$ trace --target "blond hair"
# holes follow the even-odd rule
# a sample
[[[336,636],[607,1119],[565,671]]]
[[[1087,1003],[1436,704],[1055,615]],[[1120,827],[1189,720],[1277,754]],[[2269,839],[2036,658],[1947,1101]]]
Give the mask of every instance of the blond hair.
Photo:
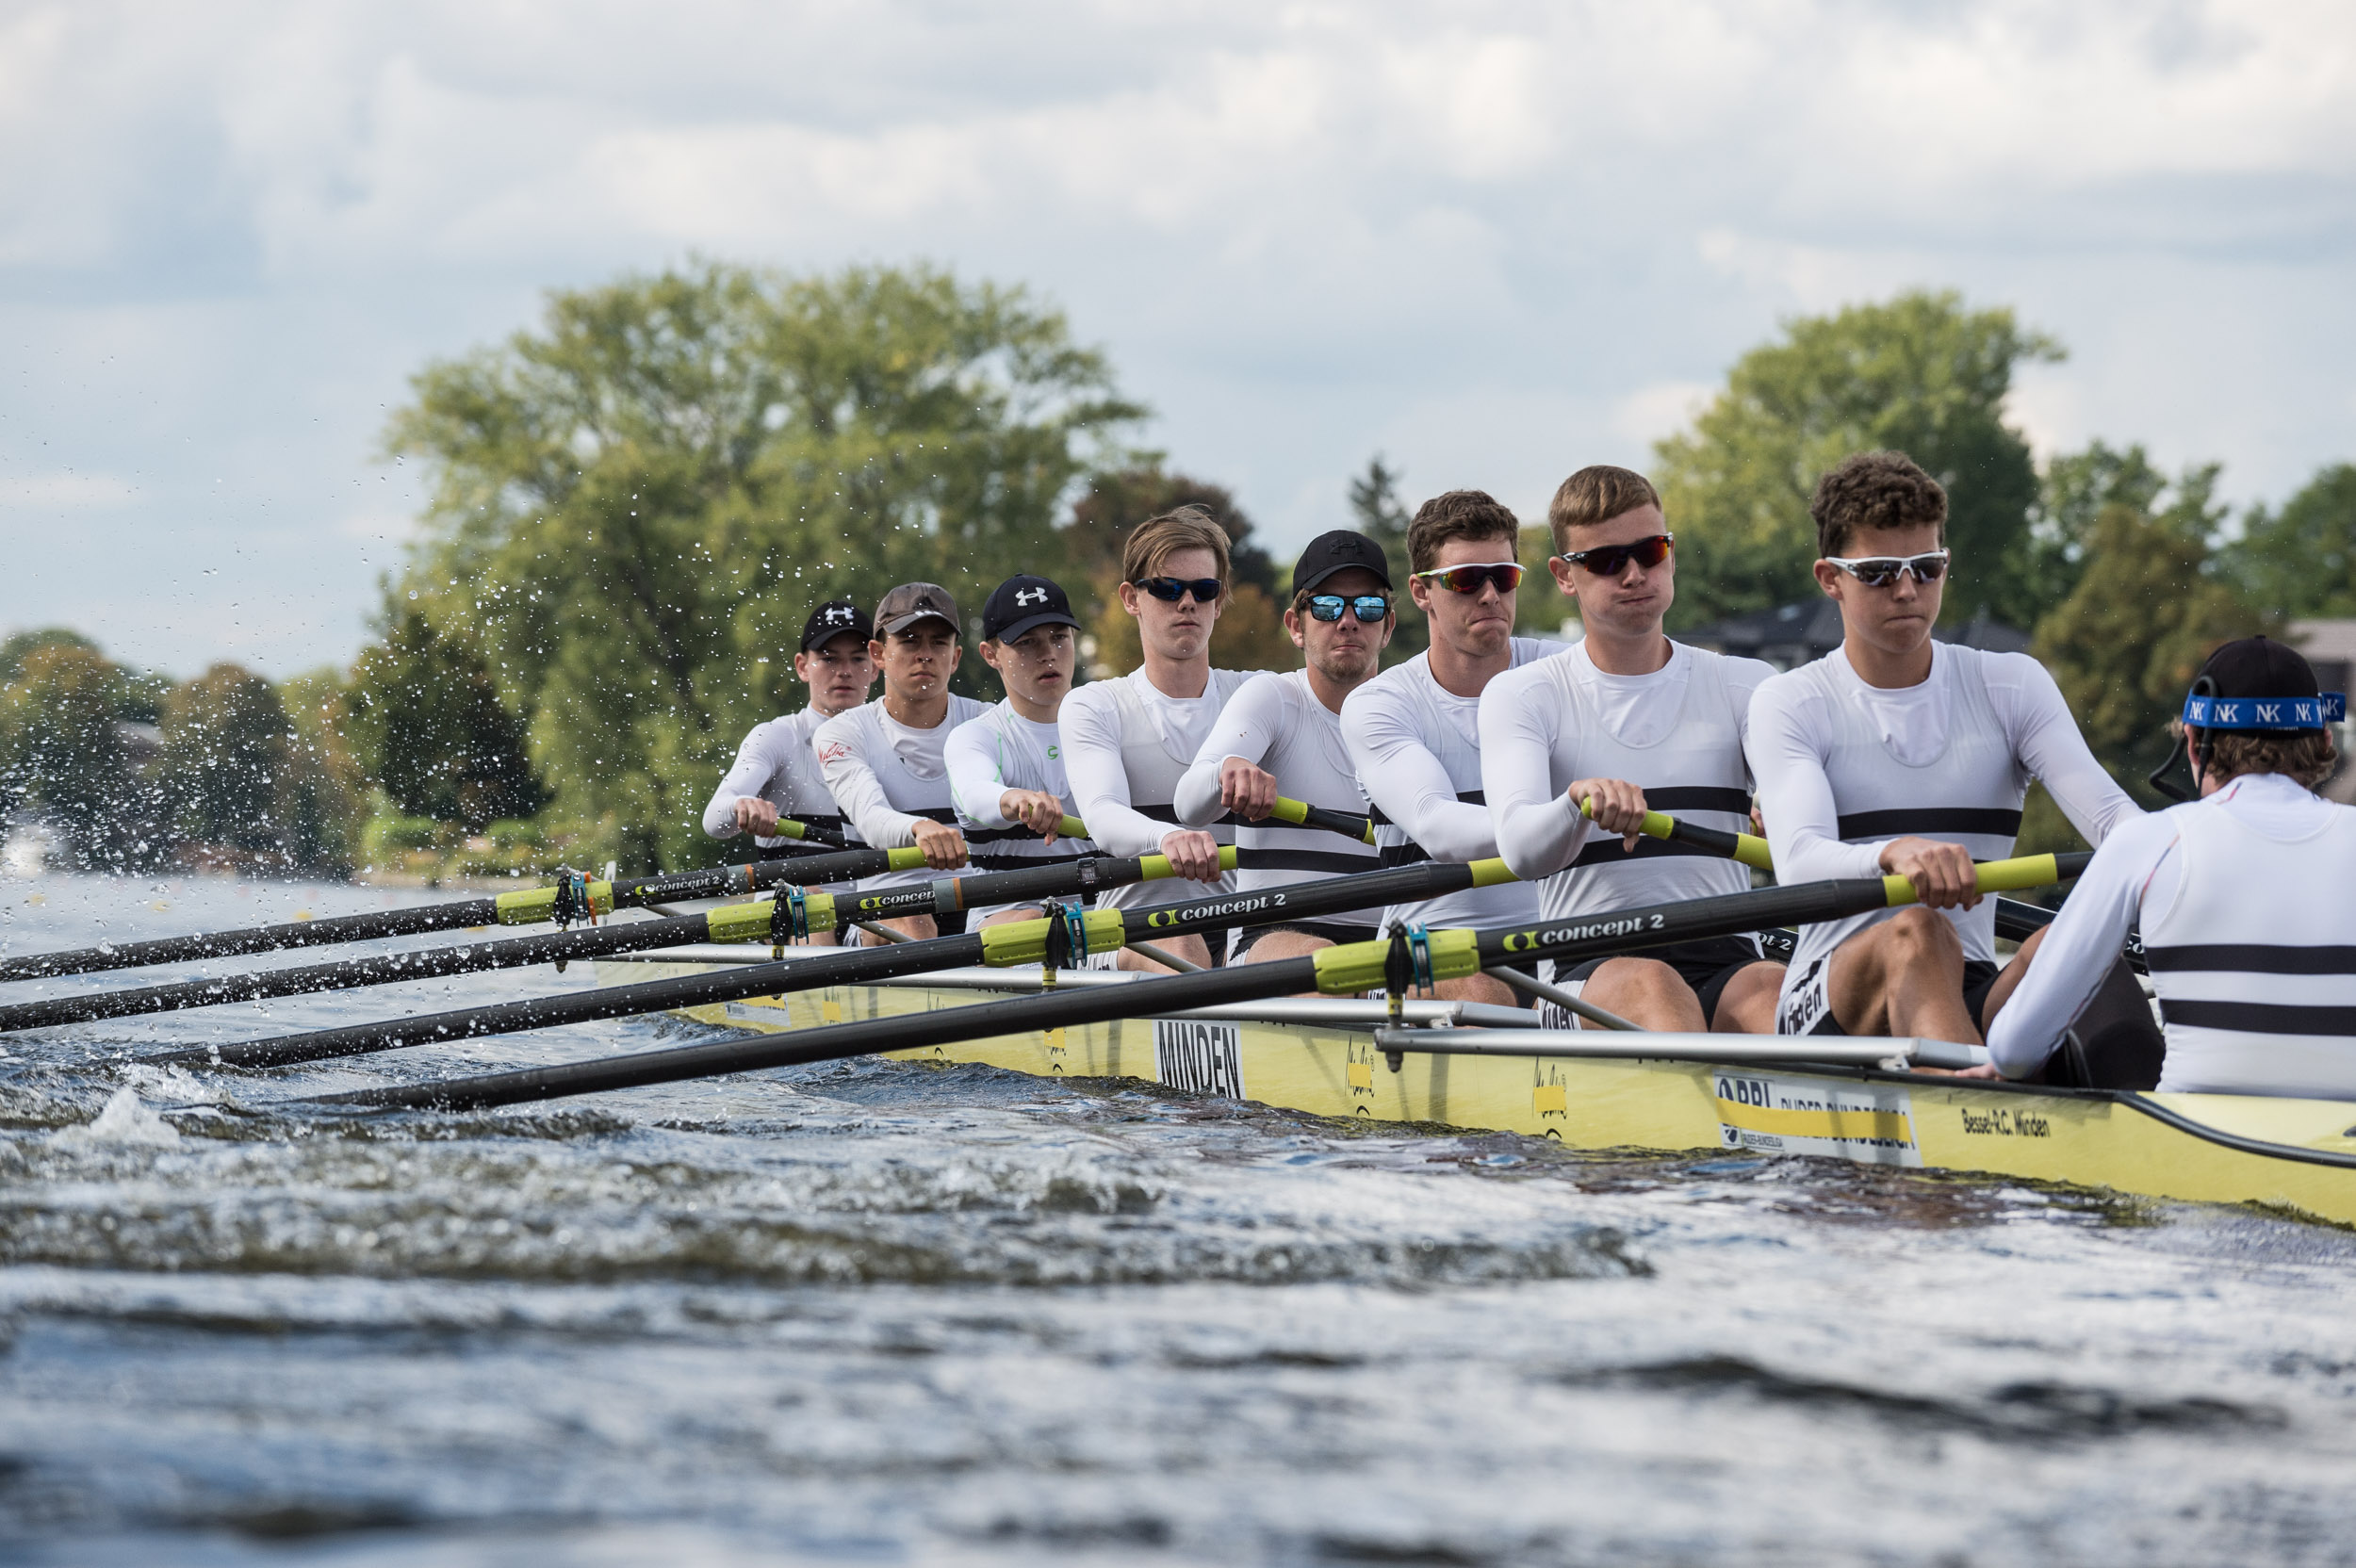
[[[1231,580],[1230,541],[1226,531],[1201,505],[1187,504],[1148,520],[1132,531],[1124,542],[1121,560],[1122,580],[1131,584],[1158,576],[1171,556],[1192,547],[1212,551],[1217,561],[1217,577],[1224,587]]]
[[[1569,531],[1573,527],[1594,526],[1646,505],[1658,508],[1662,504],[1657,490],[1645,477],[1632,470],[1611,466],[1593,466],[1578,470],[1561,483],[1548,507],[1548,522],[1557,551],[1569,552]]]

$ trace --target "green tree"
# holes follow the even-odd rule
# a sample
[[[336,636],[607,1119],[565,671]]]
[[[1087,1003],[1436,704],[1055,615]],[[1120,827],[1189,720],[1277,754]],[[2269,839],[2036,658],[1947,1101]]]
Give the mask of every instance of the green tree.
[[[99,644],[86,635],[67,628],[50,627],[16,631],[0,642],[0,684],[14,682],[23,677],[26,660],[36,652],[51,647],[69,647],[103,657]]]
[[[151,796],[131,767],[115,714],[121,673],[85,639],[70,636],[41,642],[16,657],[14,678],[0,692],[0,809],[31,805],[57,829],[69,852],[85,867],[132,868],[161,849]]]
[[[2021,328],[2009,309],[1969,310],[1955,292],[1909,292],[1888,302],[1786,322],[1782,339],[1744,353],[1691,432],[1659,442],[1655,476],[1682,556],[1675,624],[1687,626],[1813,597],[1814,531],[1808,506],[1817,477],[1850,453],[1877,448],[1904,450],[1947,487],[1957,575],[1945,603],[1948,619],[1966,618],[1984,606],[1999,618],[2027,627],[2062,596],[2034,579],[2029,519],[2038,498],[2037,476],[2028,443],[2003,416],[2017,368],[2064,356],[2053,338]]]
[[[967,285],[936,269],[855,268],[828,277],[794,277],[703,263],[589,290],[553,292],[539,328],[465,358],[428,366],[387,433],[394,452],[424,461],[431,478],[427,541],[406,585],[436,626],[478,639],[509,710],[531,715],[531,752],[566,817],[595,831],[607,851],[638,866],[709,860],[715,851],[695,825],[702,802],[745,727],[799,701],[787,666],[807,611],[838,593],[870,603],[895,580],[937,579],[973,607],[998,580],[1050,555],[1061,498],[1143,409],[1120,396],[1102,354],[1073,343],[1064,318],[1016,289]]]
[[[2324,467],[2275,513],[2261,505],[2251,510],[2240,537],[2220,550],[2228,572],[2253,602],[2285,616],[2345,616],[2356,613],[2356,465],[2342,463]]]
[[[2144,775],[2164,759],[2172,743],[2167,729],[2201,662],[2223,641],[2273,629],[2273,622],[2220,576],[2207,537],[2184,526],[2183,514],[2155,515],[2119,501],[2099,513],[2086,534],[2086,565],[2071,594],[2038,624],[2033,651],[2053,674],[2094,752],[2124,785],[2149,802],[2159,798],[2144,784]]]
[[[1063,582],[1095,645],[1091,662],[1097,670],[1120,673],[1135,668],[1142,657],[1136,624],[1117,600],[1121,554],[1130,531],[1144,521],[1185,505],[1200,506],[1228,532],[1235,594],[1215,629],[1212,654],[1215,663],[1235,668],[1291,667],[1298,657],[1282,627],[1278,564],[1255,540],[1255,527],[1227,487],[1162,468],[1159,454],[1142,453],[1121,467],[1093,473],[1072,505],[1070,519],[1058,531],[1057,557],[1074,580]]]
[[[1348,501],[1355,529],[1383,546],[1399,608],[1397,630],[1382,658],[1385,669],[1412,659],[1429,647],[1429,625],[1408,597],[1408,575],[1413,567],[1406,542],[1414,513],[1403,503],[1399,487],[1401,475],[1379,453],[1370,458],[1366,472],[1349,482]]]
[[[350,741],[355,726],[351,713],[352,689],[344,675],[331,667],[291,678],[279,689],[288,724],[288,765],[281,774],[274,810],[287,857],[295,868],[320,875],[346,876],[360,863],[363,839],[369,814],[369,778]]]
[[[264,678],[223,662],[173,689],[165,701],[161,721],[164,744],[163,774],[181,831],[193,840],[253,853],[286,855],[286,833],[276,818],[282,785],[289,771],[291,733],[288,718],[276,689]]]
[[[356,761],[404,814],[459,824],[469,833],[480,833],[493,821],[533,817],[546,803],[548,793],[526,754],[524,723],[501,705],[498,688],[482,655],[461,638],[444,633],[427,617],[403,602],[387,607],[379,641],[366,648],[352,669],[351,690],[341,703],[351,715],[350,735]]]

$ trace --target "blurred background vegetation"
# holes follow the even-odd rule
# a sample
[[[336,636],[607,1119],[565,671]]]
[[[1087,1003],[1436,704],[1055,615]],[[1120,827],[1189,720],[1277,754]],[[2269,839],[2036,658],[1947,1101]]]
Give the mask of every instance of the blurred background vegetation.
[[[672,869],[730,858],[697,826],[702,806],[747,727],[803,703],[789,662],[807,612],[838,594],[869,603],[896,580],[939,580],[974,621],[989,587],[1018,569],[1055,575],[1072,595],[1099,673],[1134,667],[1136,630],[1113,596],[1122,539],[1138,521],[1185,501],[1205,505],[1235,535],[1237,588],[1213,645],[1222,665],[1289,668],[1299,658],[1279,619],[1287,574],[1231,490],[1133,442],[1148,414],[1058,312],[1024,292],[920,267],[798,276],[704,264],[549,296],[542,320],[500,344],[424,368],[386,431],[387,452],[425,466],[432,486],[421,534],[354,663],[277,684],[227,662],[182,683],[119,665],[72,629],[23,630],[0,645],[0,818],[41,825],[72,864],[133,871],[172,864],[339,875],[367,867],[433,877],[538,871],[559,861]],[[2356,615],[2356,466],[2331,465],[2288,499],[2234,516],[2217,500],[2217,464],[2163,474],[2134,443],[2037,458],[2004,407],[2019,370],[2065,354],[2052,338],[1952,294],[1921,292],[1785,323],[1653,457],[1682,564],[1673,630],[1814,598],[1808,495],[1824,466],[1865,447],[1905,449],[1949,487],[1957,563],[1946,616],[1986,615],[2031,632],[2101,758],[2140,795],[2178,695],[2215,643],[2301,616]],[[1406,520],[1430,492],[1480,475],[1405,476],[1377,453],[1335,499],[1333,521],[1381,539],[1403,574]],[[1566,612],[1546,574],[1544,516],[1524,519],[1522,630],[1557,634]],[[2023,842],[2056,848],[2070,831],[2038,799]],[[970,653],[956,683],[972,695],[999,694]],[[1388,658],[1410,658],[1425,641],[1411,609]],[[1562,467],[1587,461],[1573,432]]]

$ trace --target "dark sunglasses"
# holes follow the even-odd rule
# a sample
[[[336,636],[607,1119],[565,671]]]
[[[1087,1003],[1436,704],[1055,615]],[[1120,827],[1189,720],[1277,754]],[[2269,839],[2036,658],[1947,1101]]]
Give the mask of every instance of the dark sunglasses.
[[[1156,577],[1138,580],[1133,585],[1161,601],[1176,603],[1191,591],[1198,604],[1207,604],[1215,601],[1221,596],[1222,584],[1219,579],[1182,580],[1169,577]]]
[[[1418,572],[1412,575],[1458,594],[1472,595],[1480,593],[1484,585],[1495,585],[1501,594],[1512,594],[1516,590],[1525,571],[1520,565],[1512,562],[1467,564]]]
[[[1942,549],[1908,557],[1844,558],[1824,557],[1827,562],[1868,587],[1886,588],[1894,585],[1902,573],[1911,573],[1918,583],[1926,584],[1939,581],[1948,567],[1950,551]]]
[[[1628,544],[1603,547],[1564,554],[1558,559],[1583,568],[1593,575],[1609,578],[1620,575],[1631,561],[1648,569],[1661,565],[1672,554],[1674,534],[1664,532]]]
[[[1378,595],[1362,596],[1346,598],[1340,596],[1316,595],[1307,599],[1309,616],[1319,622],[1339,622],[1347,606],[1360,622],[1366,624],[1379,624],[1390,613],[1391,606],[1388,598]]]

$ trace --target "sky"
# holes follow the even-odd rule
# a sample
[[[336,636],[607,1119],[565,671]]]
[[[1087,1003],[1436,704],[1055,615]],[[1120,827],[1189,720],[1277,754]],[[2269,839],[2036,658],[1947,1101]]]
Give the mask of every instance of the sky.
[[[1652,4],[845,3],[548,0],[171,4],[0,5],[0,629],[66,623],[124,660],[185,677],[225,658],[280,677],[351,657],[417,523],[420,477],[382,453],[382,429],[419,368],[531,326],[546,293],[704,256],[800,271],[924,259],[1037,291],[1156,414],[1140,437],[1185,471],[1229,485],[1279,552],[1346,520],[1346,483],[1380,451],[1409,497],[1479,486],[1535,521],[1562,475],[1594,461],[1638,466],[1780,321],[1917,286],[1953,288],[2060,338],[2070,357],[2021,377],[2012,414],[2040,451],[2141,441],[2166,467],[2219,460],[2232,500],[2279,502],[2324,463],[2356,459],[2356,15],[2349,5],[1654,0]]]

